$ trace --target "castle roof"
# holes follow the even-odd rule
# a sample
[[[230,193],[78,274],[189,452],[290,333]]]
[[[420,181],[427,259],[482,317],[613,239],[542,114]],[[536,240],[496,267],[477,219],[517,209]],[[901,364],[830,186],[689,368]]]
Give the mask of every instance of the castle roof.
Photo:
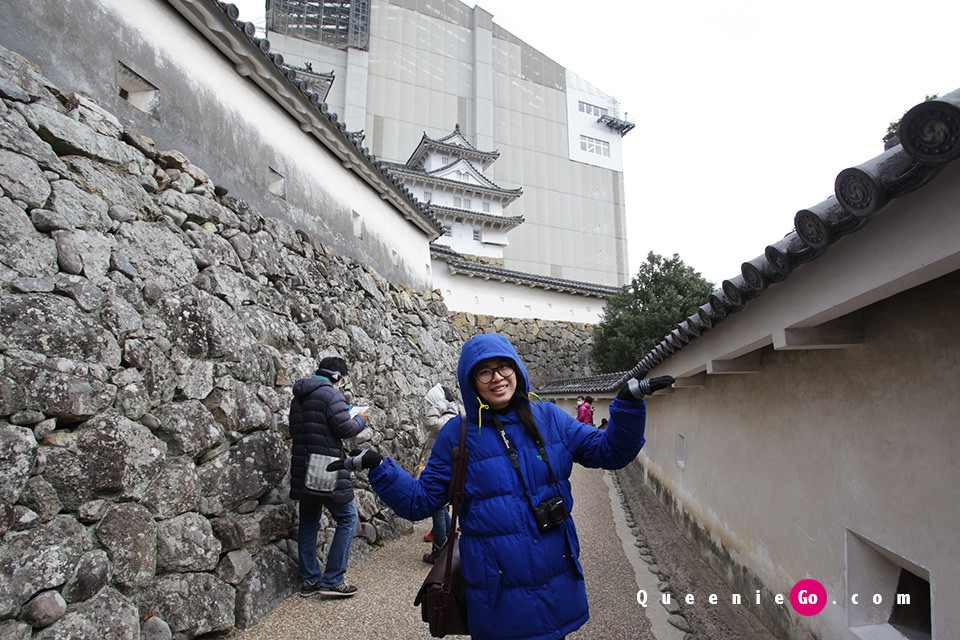
[[[421,169],[413,169],[406,165],[391,164],[390,168],[393,173],[421,181],[428,184],[449,189],[475,193],[479,195],[492,197],[501,201],[505,207],[523,194],[522,188],[510,189],[502,188],[482,174],[468,160],[458,157],[447,165],[431,171],[425,171]],[[473,182],[445,177],[459,171],[467,172],[473,178]]]
[[[493,151],[480,151],[464,137],[457,123],[453,132],[439,139],[430,138],[424,131],[420,142],[405,164],[410,169],[423,168],[426,157],[432,152],[450,154],[454,157],[465,158],[485,171],[499,156],[499,152]]]
[[[620,288],[578,281],[548,277],[504,268],[468,260],[448,246],[431,243],[431,254],[433,258],[445,261],[451,274],[493,280],[541,289],[573,293],[602,299],[619,292]]]

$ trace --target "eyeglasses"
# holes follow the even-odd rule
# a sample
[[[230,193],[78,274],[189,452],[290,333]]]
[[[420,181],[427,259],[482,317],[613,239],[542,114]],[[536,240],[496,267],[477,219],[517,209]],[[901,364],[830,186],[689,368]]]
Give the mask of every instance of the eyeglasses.
[[[507,361],[503,361],[495,367],[485,368],[476,371],[475,376],[478,382],[486,384],[492,381],[494,377],[494,373],[498,373],[503,378],[509,378],[515,373],[515,366],[513,362]]]

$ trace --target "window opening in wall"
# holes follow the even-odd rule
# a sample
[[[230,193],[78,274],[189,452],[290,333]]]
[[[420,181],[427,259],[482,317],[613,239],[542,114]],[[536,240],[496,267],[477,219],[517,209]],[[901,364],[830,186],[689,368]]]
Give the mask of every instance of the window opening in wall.
[[[897,586],[897,594],[909,594],[909,598],[898,597],[894,603],[888,622],[891,626],[900,631],[909,638],[930,638],[932,633],[931,624],[931,609],[930,586],[929,582],[906,569],[901,568]]]
[[[424,201],[428,203],[432,202],[432,192],[430,191],[425,191],[424,194]]]
[[[928,571],[874,542],[848,530],[847,535],[847,625],[856,636],[864,640],[931,640],[932,630],[930,584]]]
[[[610,147],[609,142],[603,140],[597,139],[583,135],[580,135],[580,142],[581,150],[592,153],[609,157],[610,155]]]
[[[473,240],[476,241],[481,241],[481,233],[479,229],[474,229],[473,232]]]
[[[685,468],[685,439],[683,435],[677,433],[676,438],[676,460],[678,467],[682,469]]]
[[[353,213],[353,232],[355,237],[359,239],[363,239],[363,222],[360,214],[355,211]]]
[[[147,80],[122,63],[118,62],[117,80],[120,97],[138,109],[159,120],[159,89]]]
[[[268,167],[267,187],[269,192],[281,198],[285,198],[285,180],[283,175],[271,167]]]
[[[462,206],[462,198],[459,196],[454,196],[453,200],[454,204],[454,206],[458,208]]]
[[[399,264],[399,255],[397,251],[393,250],[392,251],[392,262],[393,266],[398,266]]]
[[[472,205],[471,199],[467,198],[463,198],[463,208],[468,210],[471,209],[471,205]]]
[[[485,212],[489,212],[490,210],[490,203],[488,202],[483,202],[482,205],[482,211]]]

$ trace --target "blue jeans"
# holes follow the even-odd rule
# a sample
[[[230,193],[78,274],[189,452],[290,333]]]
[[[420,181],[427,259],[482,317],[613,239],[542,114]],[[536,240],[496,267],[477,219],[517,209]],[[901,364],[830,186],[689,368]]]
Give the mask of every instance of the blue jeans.
[[[432,531],[433,539],[433,544],[437,547],[443,546],[449,531],[451,522],[451,517],[446,504],[438,510],[432,515],[433,523]]]
[[[299,512],[298,545],[300,579],[304,582],[318,583],[322,587],[336,587],[343,583],[348,561],[351,544],[357,527],[358,517],[354,501],[343,504],[337,504],[330,502],[313,502],[300,500]],[[326,566],[322,576],[317,558],[317,538],[322,510],[325,505],[337,524],[335,534],[327,554]]]

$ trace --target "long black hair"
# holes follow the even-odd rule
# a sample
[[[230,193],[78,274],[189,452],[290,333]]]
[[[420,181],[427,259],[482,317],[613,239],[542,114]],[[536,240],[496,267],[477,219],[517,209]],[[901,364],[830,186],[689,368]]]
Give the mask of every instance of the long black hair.
[[[515,374],[517,377],[517,385],[516,390],[510,402],[510,406],[516,411],[518,417],[528,436],[536,442],[544,442],[542,435],[536,423],[531,407],[531,401],[528,396],[523,390],[528,385],[515,362]]]
[[[542,435],[536,423],[531,407],[531,402],[527,393],[523,391],[528,386],[517,362],[505,357],[513,362],[517,385],[508,407],[514,409],[528,437],[535,441],[544,442]],[[475,366],[468,376],[471,388],[480,400],[474,377],[474,373],[477,367]]]

